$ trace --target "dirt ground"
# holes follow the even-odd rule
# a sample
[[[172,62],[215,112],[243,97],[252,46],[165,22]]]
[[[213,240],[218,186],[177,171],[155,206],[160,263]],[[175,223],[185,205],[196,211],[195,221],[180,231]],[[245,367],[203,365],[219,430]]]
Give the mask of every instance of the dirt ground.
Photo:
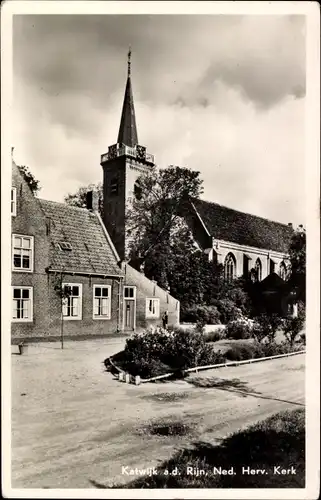
[[[144,384],[139,386],[129,385],[116,381],[111,374],[105,371],[103,360],[121,349],[125,341],[120,339],[67,342],[62,352],[58,343],[29,346],[27,354],[21,356],[12,354],[12,488],[93,488],[94,482],[108,486],[136,479],[122,473],[122,466],[142,468],[156,466],[173,455],[176,451],[201,440],[215,443],[228,434],[279,411],[304,406],[304,382],[305,356],[301,354],[291,357],[249,365],[200,372],[183,381]],[[143,426],[160,418],[183,421],[194,430],[184,436],[160,436],[147,434]]]

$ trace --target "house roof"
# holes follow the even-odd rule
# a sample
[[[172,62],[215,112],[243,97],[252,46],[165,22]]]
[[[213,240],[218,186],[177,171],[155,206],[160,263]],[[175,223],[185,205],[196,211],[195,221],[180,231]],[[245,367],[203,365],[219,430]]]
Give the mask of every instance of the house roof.
[[[49,236],[51,241],[49,254],[50,268],[75,272],[81,272],[114,276],[123,274],[117,264],[117,259],[111,244],[108,240],[103,226],[98,216],[94,213],[86,209],[74,207],[61,203],[39,199],[39,201],[49,223]],[[60,249],[61,243],[65,250]],[[67,250],[70,243],[71,249]]]
[[[293,228],[287,225],[235,210],[218,204],[197,199],[193,199],[193,204],[210,235],[215,238],[243,245],[277,251],[283,253],[287,253],[290,240],[293,233]]]

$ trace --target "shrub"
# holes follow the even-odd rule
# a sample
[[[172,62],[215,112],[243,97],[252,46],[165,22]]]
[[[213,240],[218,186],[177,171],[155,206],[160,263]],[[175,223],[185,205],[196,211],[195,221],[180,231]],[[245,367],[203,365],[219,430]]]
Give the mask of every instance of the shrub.
[[[300,333],[304,325],[304,317],[300,316],[296,317],[290,317],[285,319],[284,321],[283,328],[286,341],[292,346]]]
[[[209,364],[214,364],[217,357],[212,348],[207,344],[203,335],[194,331],[178,330],[174,332],[173,343],[173,351],[168,355],[171,359],[171,365],[178,369],[185,369],[197,366]]]
[[[236,345],[231,348],[225,353],[226,359],[233,361],[240,361],[248,359],[254,359],[273,356],[282,354],[286,354],[292,352],[294,352],[298,349],[291,347],[288,343],[284,343],[278,344],[273,342],[265,343],[255,342],[251,344],[242,344]]]
[[[222,299],[220,300],[214,300],[213,303],[216,307],[219,313],[220,318],[220,322],[223,324],[227,324],[228,322],[236,320],[242,317],[242,310],[238,307],[235,304],[232,300],[228,299]]]
[[[193,330],[192,331],[179,328],[175,328],[169,331],[159,328],[154,331],[148,330],[141,334],[136,334],[127,340],[125,348],[122,354],[122,360],[121,367],[133,375],[139,375],[144,378],[148,378],[169,372],[174,371],[178,372],[191,367],[224,362],[221,353],[215,353],[211,346],[207,344],[204,335]]]
[[[215,342],[223,339],[227,337],[226,336],[225,328],[220,328],[215,330],[207,332],[204,333],[205,341],[208,342]]]
[[[261,343],[266,337],[266,331],[259,323],[255,322],[254,321],[251,332],[252,336],[257,342]]]
[[[261,335],[264,339],[266,336],[269,342],[275,342],[275,337],[277,330],[281,327],[283,323],[283,319],[276,313],[270,314],[263,313],[253,319],[256,325],[255,329],[256,333],[260,332],[260,337]]]
[[[240,339],[246,339],[250,338],[251,334],[251,327],[252,329],[251,323],[243,319],[236,319],[238,320],[230,321],[226,326],[226,337],[229,339],[239,340]]]
[[[231,361],[240,361],[254,358],[255,356],[254,357],[255,350],[252,345],[248,344],[249,345],[243,344],[241,345],[236,345],[229,349],[225,354],[226,359],[227,359]]]
[[[182,312],[182,320],[186,322],[206,324],[220,324],[220,315],[216,306],[211,306],[197,305],[189,308]]]

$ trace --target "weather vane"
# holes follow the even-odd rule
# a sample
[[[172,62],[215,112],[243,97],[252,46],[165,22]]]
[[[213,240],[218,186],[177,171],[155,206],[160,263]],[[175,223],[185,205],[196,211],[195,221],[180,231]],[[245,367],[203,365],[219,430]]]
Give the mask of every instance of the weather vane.
[[[129,45],[128,58],[128,76],[130,76],[131,72],[131,48]]]

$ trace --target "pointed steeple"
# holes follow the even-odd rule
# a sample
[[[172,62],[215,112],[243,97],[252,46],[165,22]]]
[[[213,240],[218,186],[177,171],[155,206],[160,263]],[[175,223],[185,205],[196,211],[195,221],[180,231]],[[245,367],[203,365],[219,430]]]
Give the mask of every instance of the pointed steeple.
[[[135,147],[138,143],[136,123],[135,114],[134,104],[131,81],[131,49],[129,49],[128,56],[128,73],[122,112],[121,120],[117,142],[120,144],[123,144],[130,147]]]

